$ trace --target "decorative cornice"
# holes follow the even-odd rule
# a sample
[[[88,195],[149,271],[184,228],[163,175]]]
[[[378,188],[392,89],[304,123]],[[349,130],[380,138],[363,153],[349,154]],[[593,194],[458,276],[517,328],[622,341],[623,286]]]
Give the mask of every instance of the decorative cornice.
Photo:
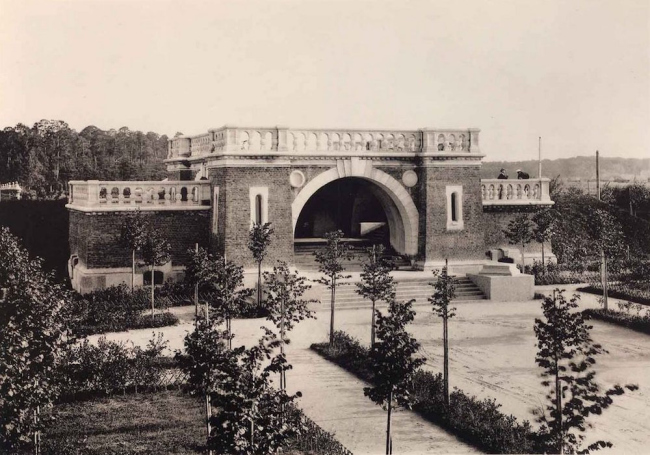
[[[87,213],[101,214],[102,213],[127,212],[133,212],[137,211],[146,212],[150,211],[155,212],[186,211],[203,211],[212,209],[210,205],[188,206],[150,205],[152,206],[134,205],[122,205],[124,204],[113,206],[81,206],[73,204],[66,204],[66,209]]]

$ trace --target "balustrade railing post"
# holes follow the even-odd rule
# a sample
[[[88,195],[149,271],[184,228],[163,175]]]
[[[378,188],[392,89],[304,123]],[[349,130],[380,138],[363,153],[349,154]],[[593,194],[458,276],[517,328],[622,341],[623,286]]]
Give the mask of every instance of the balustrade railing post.
[[[86,182],[87,194],[87,205],[91,206],[99,204],[99,200],[100,182],[97,180],[90,180]]]

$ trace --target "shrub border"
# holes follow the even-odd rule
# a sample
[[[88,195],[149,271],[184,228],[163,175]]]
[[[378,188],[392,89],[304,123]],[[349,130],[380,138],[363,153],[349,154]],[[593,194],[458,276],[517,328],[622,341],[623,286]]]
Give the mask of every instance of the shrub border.
[[[496,441],[488,441],[474,434],[470,426],[457,425],[448,419],[448,415],[442,406],[432,400],[416,403],[412,410],[425,419],[437,425],[472,446],[487,453],[521,453],[521,451],[507,444],[503,445]],[[343,332],[338,332],[344,336],[348,345],[341,356],[331,356],[327,351],[330,343],[314,343],[309,348],[327,360],[330,361],[364,381],[372,383],[372,374],[368,368],[367,349]],[[534,453],[533,445],[536,434],[530,427],[527,421],[522,424],[517,423],[514,416],[501,413],[497,410],[501,417],[500,421],[509,421],[521,431],[529,434],[529,441],[531,449],[528,453]],[[492,403],[498,407],[495,400],[478,400],[475,396],[468,396],[461,390],[456,388],[452,393],[476,407],[477,412],[482,411],[477,407],[485,401]],[[432,383],[435,379],[435,374],[421,370],[417,374],[429,376]],[[350,354],[349,347],[353,347],[354,353]]]
[[[584,309],[583,313],[591,318],[633,330],[650,336],[650,319],[646,318],[646,317],[622,313],[609,309],[610,310],[598,309]]]
[[[646,298],[632,295],[610,288],[608,291],[608,296],[614,298],[625,300],[643,305],[650,306],[650,298]],[[596,295],[602,295],[604,290],[592,285],[575,289],[578,291]]]

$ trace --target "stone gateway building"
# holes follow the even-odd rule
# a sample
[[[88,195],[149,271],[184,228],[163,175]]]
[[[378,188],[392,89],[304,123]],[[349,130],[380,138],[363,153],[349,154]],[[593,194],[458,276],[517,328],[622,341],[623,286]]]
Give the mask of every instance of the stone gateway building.
[[[275,232],[266,263],[270,265],[279,259],[300,266],[306,252],[323,242],[324,233],[340,228],[351,243],[384,243],[395,255],[402,255],[426,269],[440,267],[448,258],[451,270],[457,273],[476,272],[489,260],[505,254],[517,258],[501,231],[518,212],[531,212],[551,204],[548,179],[508,180],[480,179],[481,155],[478,129],[365,130],[268,128],[250,128],[225,126],[200,135],[176,137],[170,140],[167,160],[168,179],[164,181],[70,181],[70,275],[74,288],[82,292],[130,281],[131,252],[119,242],[124,217],[139,209],[172,244],[172,261],[156,270],[154,281],[181,280],[188,252],[197,243],[251,270],[255,265],[247,246],[249,229],[254,222],[271,222]],[[526,251],[526,262],[539,256],[539,245],[531,244]],[[136,284],[148,283],[151,278],[144,269],[137,272]]]

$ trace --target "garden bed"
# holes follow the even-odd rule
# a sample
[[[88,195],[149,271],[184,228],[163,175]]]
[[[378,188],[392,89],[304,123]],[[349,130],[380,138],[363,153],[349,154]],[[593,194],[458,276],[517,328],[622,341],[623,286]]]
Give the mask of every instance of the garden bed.
[[[516,417],[502,413],[497,409],[501,406],[493,400],[481,400],[473,396],[469,396],[456,388],[450,395],[450,407],[448,412],[445,410],[442,377],[420,369],[414,378],[413,391],[416,401],[413,410],[426,419],[449,431],[480,450],[490,453],[534,453],[533,440],[535,435],[528,422],[518,423]],[[347,334],[339,331],[335,333],[335,340],[332,346],[328,343],[313,344],[310,348],[320,355],[345,369],[365,381],[372,383],[374,376],[370,368],[369,350]]]
[[[594,319],[628,328],[632,330],[650,335],[650,318],[647,311],[645,315],[638,314],[636,315],[612,310],[596,309],[585,309],[582,313]]]
[[[95,325],[82,323],[75,328],[75,334],[78,336],[86,336],[111,332],[117,332],[129,330],[166,327],[179,324],[179,318],[173,314],[168,312],[158,313],[152,319],[151,314],[143,314],[131,319],[122,321],[110,322]]]
[[[650,306],[650,294],[647,290],[630,288],[623,290],[614,288],[610,288],[608,291],[608,296],[614,298],[625,300],[643,305]],[[602,296],[603,292],[602,286],[591,285],[589,286],[583,287],[576,289],[579,291]]]

